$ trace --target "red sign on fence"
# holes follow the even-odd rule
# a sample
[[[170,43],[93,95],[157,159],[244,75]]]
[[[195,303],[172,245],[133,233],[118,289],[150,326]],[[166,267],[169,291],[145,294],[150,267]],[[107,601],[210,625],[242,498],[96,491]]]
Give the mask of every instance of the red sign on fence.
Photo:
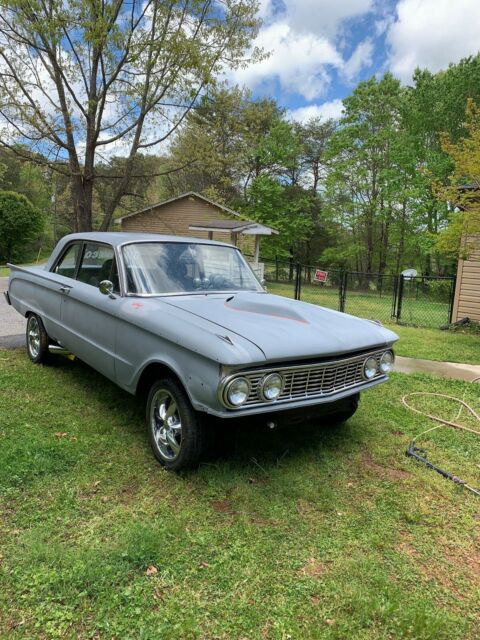
[[[321,270],[317,269],[316,268],[314,277],[314,281],[319,282],[326,282],[328,277],[328,272]]]

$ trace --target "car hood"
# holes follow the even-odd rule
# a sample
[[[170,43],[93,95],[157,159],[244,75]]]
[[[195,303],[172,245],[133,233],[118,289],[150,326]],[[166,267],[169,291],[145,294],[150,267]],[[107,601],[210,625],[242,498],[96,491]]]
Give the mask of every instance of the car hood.
[[[270,294],[242,292],[228,295],[198,295],[165,299],[162,300],[179,309],[207,320],[254,343],[264,354],[267,360],[283,360],[316,357],[343,354],[391,344],[399,338],[395,333],[373,322],[311,304],[301,302]]]

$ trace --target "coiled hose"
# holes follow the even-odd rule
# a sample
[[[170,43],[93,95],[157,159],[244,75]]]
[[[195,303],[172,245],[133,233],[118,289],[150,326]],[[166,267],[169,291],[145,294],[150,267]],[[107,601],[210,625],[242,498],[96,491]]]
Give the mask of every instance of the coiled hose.
[[[407,398],[414,396],[421,396],[438,397],[450,400],[460,404],[460,408],[456,418],[458,420],[463,409],[466,409],[476,420],[480,425],[480,416],[468,403],[456,397],[440,393],[426,392],[413,392],[402,396],[402,402],[406,408],[420,415],[427,417],[433,421],[438,422],[439,424],[424,431],[410,441],[405,455],[407,455],[414,458],[428,467],[434,470],[444,477],[464,487],[471,492],[480,497],[480,490],[473,487],[459,477],[443,469],[426,459],[426,450],[416,447],[416,442],[418,438],[426,434],[443,426],[448,426],[457,429],[463,430],[474,434],[480,436],[480,431],[471,428],[456,422],[450,421],[418,409],[407,402]],[[480,377],[473,379],[472,383],[479,381]]]

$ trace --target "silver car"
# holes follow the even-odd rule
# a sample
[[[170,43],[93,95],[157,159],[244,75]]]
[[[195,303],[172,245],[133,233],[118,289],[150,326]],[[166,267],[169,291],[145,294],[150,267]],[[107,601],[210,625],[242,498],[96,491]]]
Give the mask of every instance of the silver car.
[[[52,354],[70,352],[130,393],[146,396],[146,419],[153,452],[162,465],[173,471],[196,463],[203,452],[209,416],[226,419],[261,415],[271,425],[283,416],[290,420],[305,414],[341,421],[348,419],[357,409],[360,392],[386,381],[394,360],[392,346],[399,336],[379,324],[306,303],[268,294],[236,247],[209,240],[148,234],[112,233],[69,234],[59,242],[45,267],[11,267],[7,301],[27,319],[26,341],[28,354],[33,363],[46,363]]]

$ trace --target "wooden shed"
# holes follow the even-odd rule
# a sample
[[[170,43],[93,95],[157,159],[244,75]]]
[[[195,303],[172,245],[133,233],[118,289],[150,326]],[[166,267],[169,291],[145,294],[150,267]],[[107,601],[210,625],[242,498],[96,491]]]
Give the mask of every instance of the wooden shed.
[[[235,244],[245,253],[256,257],[258,262],[259,236],[277,234],[276,230],[249,220],[240,214],[225,206],[214,202],[202,195],[195,192],[188,192],[177,197],[154,204],[116,220],[121,226],[122,231],[156,233],[214,239]]]
[[[469,238],[469,243],[472,243],[473,249],[469,254],[468,259],[460,259],[458,264],[456,285],[452,316],[452,323],[467,317],[480,323],[480,237]]]

